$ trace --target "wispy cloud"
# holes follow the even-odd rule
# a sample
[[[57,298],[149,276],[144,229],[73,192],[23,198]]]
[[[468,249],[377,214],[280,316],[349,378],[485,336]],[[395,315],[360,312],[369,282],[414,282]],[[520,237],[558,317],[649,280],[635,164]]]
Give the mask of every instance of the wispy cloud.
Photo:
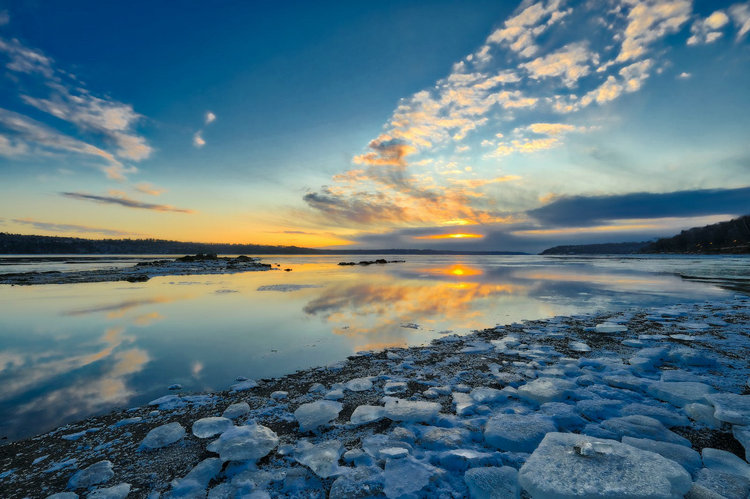
[[[192,142],[194,147],[201,148],[205,146],[206,142],[203,136],[204,131],[205,130],[201,129],[194,133]],[[212,124],[216,120],[216,116],[213,112],[209,111],[205,113],[204,122],[205,126]]]
[[[156,187],[150,183],[146,182],[142,182],[134,186],[135,190],[144,194],[152,195],[154,196],[158,196],[166,192],[166,189]]]
[[[19,97],[23,103],[54,118],[73,125],[80,131],[101,139],[99,145],[73,137],[57,130],[50,124],[43,124],[19,112],[4,110],[0,123],[15,136],[0,141],[0,154],[17,156],[39,154],[50,151],[80,154],[96,157],[105,164],[100,167],[111,179],[123,180],[126,174],[136,172],[136,168],[122,163],[128,161],[139,162],[151,156],[153,150],[144,137],[135,131],[136,126],[144,117],[135,112],[131,105],[94,95],[68,72],[57,68],[53,60],[41,51],[27,47],[15,39],[7,40],[0,37],[0,57],[6,57],[5,68],[15,75],[11,80],[18,83],[19,89],[40,88],[47,90],[45,96],[31,95],[26,89],[20,92]],[[29,78],[36,85],[26,85],[17,76]]]
[[[729,10],[734,23],[737,28],[736,40],[739,41],[750,31],[750,2],[734,4]]]
[[[82,225],[45,222],[27,218],[21,219],[13,219],[12,222],[19,224],[30,226],[43,231],[68,233],[72,232],[77,233],[91,233],[116,236],[134,235],[133,232],[124,231],[113,229],[101,228]]]
[[[105,204],[114,204],[132,208],[151,210],[163,212],[171,212],[193,214],[194,210],[178,208],[169,205],[155,204],[142,202],[128,198],[124,195],[108,196],[103,196],[77,192],[62,192],[59,194],[69,198]]]

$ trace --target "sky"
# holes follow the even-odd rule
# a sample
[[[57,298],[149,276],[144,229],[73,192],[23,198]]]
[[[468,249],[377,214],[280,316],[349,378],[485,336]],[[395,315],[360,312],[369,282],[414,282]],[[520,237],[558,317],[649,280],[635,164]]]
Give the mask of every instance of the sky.
[[[421,248],[536,252],[553,245],[647,240],[750,213],[750,2],[679,0],[498,1],[260,2],[37,2],[0,0],[0,232],[103,238],[121,237],[342,248]]]

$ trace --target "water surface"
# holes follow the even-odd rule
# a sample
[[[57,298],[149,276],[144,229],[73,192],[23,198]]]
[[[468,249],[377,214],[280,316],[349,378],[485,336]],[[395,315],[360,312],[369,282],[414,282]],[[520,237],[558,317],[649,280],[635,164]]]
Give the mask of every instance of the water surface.
[[[294,269],[224,275],[156,277],[145,283],[104,283],[32,286],[0,286],[0,435],[13,439],[38,433],[67,422],[116,408],[139,405],[166,393],[168,385],[179,382],[186,392],[225,389],[238,376],[257,378],[276,376],[304,368],[336,362],[357,351],[426,343],[448,332],[463,334],[475,329],[559,315],[713,299],[733,294],[710,283],[685,280],[675,274],[684,273],[708,278],[747,276],[750,265],[746,257],[686,257],[678,258],[495,256],[387,256],[387,260],[406,259],[407,263],[347,267],[337,266],[337,262],[361,257],[333,256],[263,256],[263,261]],[[78,258],[47,261],[0,258],[0,272],[97,268],[133,264],[109,257],[97,261]]]

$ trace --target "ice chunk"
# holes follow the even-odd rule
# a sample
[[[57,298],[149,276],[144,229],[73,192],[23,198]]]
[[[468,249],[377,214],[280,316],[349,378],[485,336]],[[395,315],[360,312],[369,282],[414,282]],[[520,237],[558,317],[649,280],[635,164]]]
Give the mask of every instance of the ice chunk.
[[[339,400],[345,397],[345,394],[343,388],[337,388],[331,390],[327,393],[324,395],[324,399],[327,400]]]
[[[337,473],[339,469],[338,464],[343,448],[341,443],[337,440],[330,440],[315,445],[303,440],[299,442],[294,456],[296,461],[308,467],[317,475],[322,478],[327,478]]]
[[[114,475],[111,462],[107,460],[103,460],[93,464],[86,468],[77,472],[69,479],[68,485],[68,489],[88,488],[91,486],[106,482],[111,479]]]
[[[184,478],[178,479],[172,481],[172,495],[177,497],[188,496],[196,494],[204,493],[210,481],[221,471],[222,463],[221,459],[217,458],[207,458],[196,465]]]
[[[475,401],[469,394],[465,393],[457,392],[452,393],[453,403],[456,408],[456,414],[460,416],[464,416],[473,413],[477,405]]]
[[[750,425],[750,395],[739,395],[731,393],[718,393],[706,395],[706,398],[715,408],[714,416],[719,420],[738,425]]]
[[[380,458],[380,451],[385,448],[400,447],[404,448],[410,451],[412,450],[412,446],[407,443],[382,434],[375,434],[365,438],[362,442],[362,446],[365,452],[371,456],[376,458]]]
[[[383,389],[385,394],[390,395],[405,392],[408,388],[407,383],[399,381],[387,381]]]
[[[293,413],[299,424],[301,432],[312,431],[317,429],[322,426],[327,425],[338,416],[343,408],[342,404],[338,402],[327,400],[322,400],[302,405]]]
[[[507,400],[508,396],[508,393],[494,388],[484,387],[478,387],[471,390],[470,395],[473,400],[480,404],[490,404],[502,400]]]
[[[643,378],[627,374],[619,374],[617,375],[603,376],[603,381],[610,386],[618,388],[623,388],[636,391],[646,391],[648,387],[654,382],[646,378]]]
[[[241,402],[232,404],[226,408],[221,416],[229,419],[235,419],[244,415],[250,412],[250,405],[246,402]]]
[[[632,357],[630,358],[629,362],[633,369],[640,371],[651,371],[660,366],[668,354],[669,350],[663,347],[655,347],[653,348],[646,348],[642,349]]]
[[[568,348],[573,351],[580,352],[587,352],[591,351],[591,347],[585,343],[584,342],[576,341],[572,341],[568,344]]]
[[[422,431],[421,440],[424,446],[431,449],[452,448],[462,447],[471,441],[471,434],[467,429],[458,427],[452,428],[447,428],[428,426]]]
[[[639,403],[632,403],[623,408],[621,412],[622,416],[633,415],[641,415],[651,417],[659,421],[667,427],[682,426],[687,426],[690,424],[687,417],[674,411],[658,405],[650,405]]]
[[[646,416],[634,415],[608,419],[600,424],[603,428],[621,437],[626,436],[630,436],[636,438],[644,438],[662,441],[686,446],[690,448],[691,444],[688,440],[664,427],[658,420]]]
[[[192,426],[192,434],[199,438],[208,438],[224,432],[234,426],[230,419],[223,417],[207,417],[195,421]]]
[[[600,333],[612,333],[627,332],[627,326],[620,324],[608,322],[600,323],[595,326],[596,331]]]
[[[464,475],[464,480],[469,491],[469,495],[471,499],[517,499],[520,497],[520,488],[518,484],[518,473],[516,469],[508,466],[501,467],[486,467],[469,469]]]
[[[705,400],[705,397],[716,391],[710,386],[702,383],[692,382],[655,382],[650,385],[647,390],[654,397],[679,407],[683,407],[691,403],[701,402]]]
[[[95,489],[87,495],[87,499],[124,499],[130,494],[131,485],[127,483],[122,483],[111,487]]]
[[[521,386],[517,390],[517,394],[520,398],[540,404],[565,400],[570,397],[572,391],[575,387],[574,383],[566,380],[555,378],[538,378],[526,384]]]
[[[325,391],[326,391],[326,389],[324,385],[320,383],[314,383],[309,387],[308,392],[311,393],[321,393]]]
[[[384,460],[387,459],[396,459],[403,458],[409,455],[409,450],[403,447],[388,447],[380,449],[379,453],[379,457]]]
[[[682,498],[692,486],[691,477],[680,465],[655,453],[638,449],[614,440],[603,440],[584,435],[564,433],[548,433],[544,439],[519,471],[519,484],[535,499],[582,498],[614,497],[621,498]]]
[[[745,451],[745,460],[750,462],[750,428],[745,426],[734,426],[732,429],[734,438],[744,447]]]
[[[379,467],[369,466],[359,467],[358,467],[339,477],[333,482],[329,494],[329,499],[349,499],[360,498],[381,497],[383,488],[383,476],[382,471]]]
[[[257,382],[251,379],[246,379],[248,380],[241,381],[230,386],[230,390],[233,392],[247,391],[258,386]]]
[[[145,449],[156,449],[164,447],[174,443],[178,441],[184,437],[186,433],[185,429],[177,422],[172,422],[152,429],[141,442],[140,448]]]
[[[372,389],[373,383],[369,377],[362,377],[353,379],[346,383],[346,389],[356,392],[364,391]]]
[[[371,423],[379,420],[385,417],[385,408],[380,406],[364,405],[359,405],[353,412],[350,417],[350,423],[357,426]]]
[[[73,492],[58,492],[60,493],[55,493],[46,497],[46,499],[77,499],[79,498],[78,494],[77,494]]]
[[[441,453],[438,458],[441,466],[446,469],[454,471],[464,471],[469,468],[488,465],[495,464],[496,460],[495,456],[490,453],[477,451],[472,449],[453,449]]]
[[[549,417],[558,428],[564,428],[568,430],[574,430],[583,428],[587,424],[586,420],[582,418],[574,406],[559,402],[549,402],[540,406],[541,413]]]
[[[435,402],[413,401],[398,399],[389,399],[385,405],[385,416],[393,421],[430,422],[436,418],[441,408],[440,404]]]
[[[687,405],[683,408],[688,416],[695,421],[702,423],[711,428],[720,428],[723,423],[714,417],[715,410],[713,406],[701,403],[692,403]]]
[[[386,461],[384,476],[384,491],[387,498],[397,498],[417,493],[427,485],[436,471],[434,467],[428,464],[423,463],[411,457],[397,459],[390,459]]]
[[[578,402],[576,406],[581,413],[590,420],[600,420],[618,416],[624,404],[621,400],[597,399],[590,399]]]
[[[712,448],[704,448],[702,451],[703,463],[706,468],[743,477],[750,480],[750,465],[739,457],[729,452]]]
[[[691,448],[681,445],[647,439],[643,439],[624,436],[621,443],[627,444],[640,449],[657,453],[668,459],[675,461],[692,474],[702,467],[702,463],[700,454]]]
[[[498,414],[488,420],[484,432],[485,441],[490,446],[505,451],[531,453],[548,432],[554,432],[558,429],[549,419],[533,414],[529,415],[513,414]]]
[[[696,476],[696,480],[693,488],[688,495],[689,499],[745,499],[750,491],[750,480],[743,477],[711,469],[704,468],[699,470]]]
[[[288,392],[284,391],[275,391],[270,394],[271,399],[275,400],[277,401],[286,399],[288,396]]]
[[[271,429],[254,422],[246,426],[233,427],[226,431],[216,440],[207,447],[209,451],[218,453],[223,461],[257,460],[265,456],[275,448],[278,444],[278,438],[275,432]]]

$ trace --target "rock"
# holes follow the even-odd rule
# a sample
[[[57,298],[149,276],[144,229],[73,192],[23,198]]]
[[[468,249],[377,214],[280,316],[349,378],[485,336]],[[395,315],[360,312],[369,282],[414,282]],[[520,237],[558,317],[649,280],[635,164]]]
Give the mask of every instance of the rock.
[[[575,387],[575,384],[567,380],[556,378],[538,378],[526,384],[521,386],[517,390],[517,396],[522,399],[540,404],[548,402],[558,402],[569,398],[572,391]]]
[[[705,467],[709,469],[743,477],[750,480],[750,465],[739,457],[729,452],[712,448],[704,448],[702,451],[703,463]]]
[[[141,442],[140,448],[145,449],[158,449],[172,444],[178,441],[184,437],[186,433],[185,429],[177,422],[172,422],[152,429]]]
[[[293,413],[299,424],[301,432],[317,430],[320,426],[328,425],[332,420],[336,419],[343,408],[342,404],[338,402],[326,400],[322,400],[302,405]]]
[[[429,482],[436,470],[431,465],[425,464],[411,457],[397,459],[390,459],[386,461],[384,476],[384,491],[387,498],[397,498],[417,493],[423,489]]]
[[[77,472],[68,480],[68,489],[88,488],[94,485],[106,482],[111,479],[114,475],[111,462],[107,460],[103,460],[93,464],[86,468]]]
[[[512,467],[506,466],[501,467],[487,467],[473,468],[466,471],[464,475],[464,480],[469,491],[469,495],[471,499],[517,499],[520,497],[520,488],[518,482],[518,471]]]
[[[602,428],[620,437],[627,436],[638,438],[643,438],[667,442],[691,447],[690,441],[665,428],[658,420],[645,416],[624,416],[626,417],[611,418],[601,423]]]
[[[226,408],[221,416],[229,419],[235,419],[249,413],[250,409],[248,402],[240,402],[232,404]]]
[[[224,417],[207,417],[195,421],[192,426],[192,434],[199,438],[208,438],[224,432],[233,426],[233,422],[229,419]]]
[[[357,426],[371,423],[379,420],[385,417],[385,408],[380,406],[364,405],[359,405],[353,412],[350,417],[350,423]]]
[[[606,497],[651,499],[682,498],[693,485],[690,476],[680,465],[655,453],[638,449],[614,440],[598,439],[585,435],[558,433],[548,433],[544,439],[519,471],[519,484],[535,499],[557,499],[572,498],[581,499],[602,497],[605,490]]]
[[[704,401],[706,396],[716,391],[712,387],[703,383],[693,382],[655,382],[650,384],[647,390],[651,395],[658,399],[662,400],[678,407],[683,407],[691,403],[699,403]]]
[[[489,419],[486,424],[484,432],[485,441],[490,446],[503,451],[531,453],[548,433],[557,431],[556,427],[549,419],[533,414],[529,415],[511,414],[498,414]]]
[[[750,395],[739,395],[731,393],[715,393],[706,395],[706,399],[715,407],[715,411],[714,416],[719,420],[738,425],[750,426]]]
[[[420,422],[427,423],[433,421],[437,416],[441,407],[439,403],[434,402],[412,401],[400,399],[389,399],[385,405],[385,416],[394,421],[399,421]]]
[[[327,478],[337,473],[339,468],[338,464],[343,448],[341,443],[337,440],[330,440],[314,445],[304,440],[299,443],[295,452],[295,456],[296,461],[308,467],[317,475],[322,478]]]
[[[131,485],[127,483],[122,483],[112,487],[95,489],[87,495],[87,499],[124,499],[130,494]]]
[[[233,427],[226,431],[216,440],[207,447],[208,450],[219,454],[222,461],[231,461],[256,460],[265,456],[277,446],[279,440],[277,435],[271,429],[253,422],[252,424],[245,426]]]
[[[702,467],[702,463],[700,454],[691,448],[681,445],[665,442],[648,439],[635,438],[627,436],[622,436],[622,443],[627,444],[640,449],[657,453],[668,459],[675,461],[692,474],[696,472]]]

